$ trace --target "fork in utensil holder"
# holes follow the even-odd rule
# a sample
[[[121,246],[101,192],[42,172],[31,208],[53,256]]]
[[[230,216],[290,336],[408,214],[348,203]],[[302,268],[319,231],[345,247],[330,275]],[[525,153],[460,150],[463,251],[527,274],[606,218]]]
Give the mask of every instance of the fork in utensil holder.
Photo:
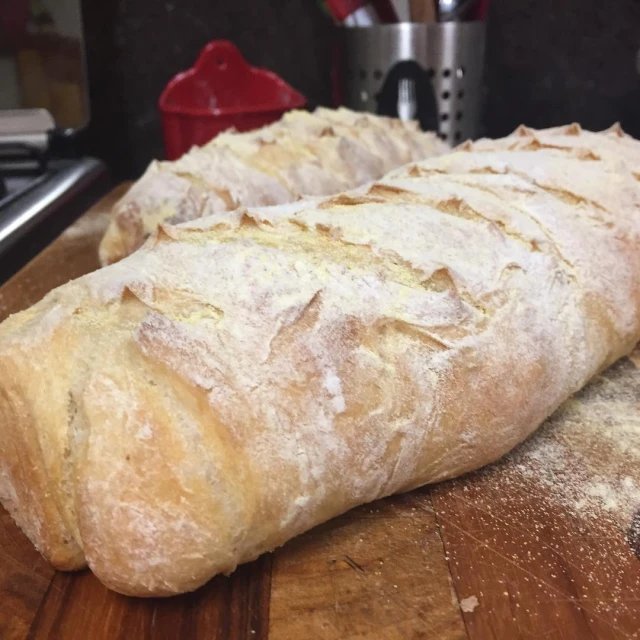
[[[479,136],[482,78],[485,42],[485,23],[481,21],[421,24],[405,23],[342,29],[341,84],[341,103],[353,109],[419,121],[422,129],[438,131],[441,137],[452,145]]]

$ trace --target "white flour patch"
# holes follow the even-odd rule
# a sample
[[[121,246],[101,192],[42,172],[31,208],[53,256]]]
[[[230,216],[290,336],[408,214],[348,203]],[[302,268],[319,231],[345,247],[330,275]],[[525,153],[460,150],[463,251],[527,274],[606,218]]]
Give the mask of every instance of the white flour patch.
[[[475,608],[479,606],[479,602],[477,597],[474,595],[469,597],[465,598],[460,601],[460,607],[463,612],[468,613],[474,612]]]

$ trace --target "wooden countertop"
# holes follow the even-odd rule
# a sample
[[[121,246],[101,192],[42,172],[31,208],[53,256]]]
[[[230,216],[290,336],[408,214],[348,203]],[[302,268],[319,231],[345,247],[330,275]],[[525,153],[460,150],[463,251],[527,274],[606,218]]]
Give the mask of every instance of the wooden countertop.
[[[640,422],[640,356],[638,352],[599,378],[580,399],[564,408],[528,443],[496,465],[457,480],[377,502],[355,510],[312,531],[226,577],[218,577],[193,594],[167,599],[133,600],[108,591],[87,571],[74,574],[55,573],[39,555],[7,514],[0,508],[0,636],[3,640],[44,639],[110,640],[191,638],[295,640],[361,638],[512,639],[521,638],[570,639],[640,637],[640,562],[631,547],[640,544],[640,523],[632,527],[633,513],[611,511],[622,500],[605,496],[601,487],[610,488],[602,465],[613,460],[611,452]],[[96,248],[107,223],[107,211],[128,186],[122,184],[68,229],[55,242],[0,289],[0,319],[33,304],[51,289],[98,267]],[[640,486],[640,469],[626,449],[615,472],[632,499],[631,487]],[[585,436],[583,415],[607,428],[611,442],[604,447],[600,428]],[[578,475],[569,475],[574,453],[579,463]],[[585,511],[585,499],[599,502]],[[559,463],[558,450],[568,458]]]

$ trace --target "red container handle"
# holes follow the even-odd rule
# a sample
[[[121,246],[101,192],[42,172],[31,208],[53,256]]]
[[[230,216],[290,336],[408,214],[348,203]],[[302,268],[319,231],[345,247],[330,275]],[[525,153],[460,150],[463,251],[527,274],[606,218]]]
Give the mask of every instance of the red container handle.
[[[232,42],[220,40],[211,42],[204,48],[193,67],[175,76],[165,88],[160,97],[159,106],[162,112],[196,116],[228,115],[285,109],[302,108],[306,103],[306,98],[295,90],[277,75],[267,70],[250,66]]]

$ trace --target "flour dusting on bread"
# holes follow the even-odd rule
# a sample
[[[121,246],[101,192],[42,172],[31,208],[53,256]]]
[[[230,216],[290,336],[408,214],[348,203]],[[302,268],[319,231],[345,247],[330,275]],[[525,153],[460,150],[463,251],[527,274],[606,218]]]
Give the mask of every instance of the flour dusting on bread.
[[[444,156],[414,163],[350,192],[264,208],[243,208],[176,225],[163,223],[141,249],[124,260],[58,288],[37,305],[0,326],[0,465],[15,493],[13,513],[37,545],[62,569],[87,564],[104,583],[121,592],[139,595],[167,595],[196,588],[217,573],[226,573],[306,530],[357,505],[475,469],[507,454],[600,371],[631,351],[640,337],[640,188],[629,159],[640,145],[617,133],[589,134],[562,129],[549,132],[519,131],[505,141],[482,142]],[[378,140],[388,139],[387,130],[366,123],[362,128]],[[264,143],[244,139],[248,149]]]

